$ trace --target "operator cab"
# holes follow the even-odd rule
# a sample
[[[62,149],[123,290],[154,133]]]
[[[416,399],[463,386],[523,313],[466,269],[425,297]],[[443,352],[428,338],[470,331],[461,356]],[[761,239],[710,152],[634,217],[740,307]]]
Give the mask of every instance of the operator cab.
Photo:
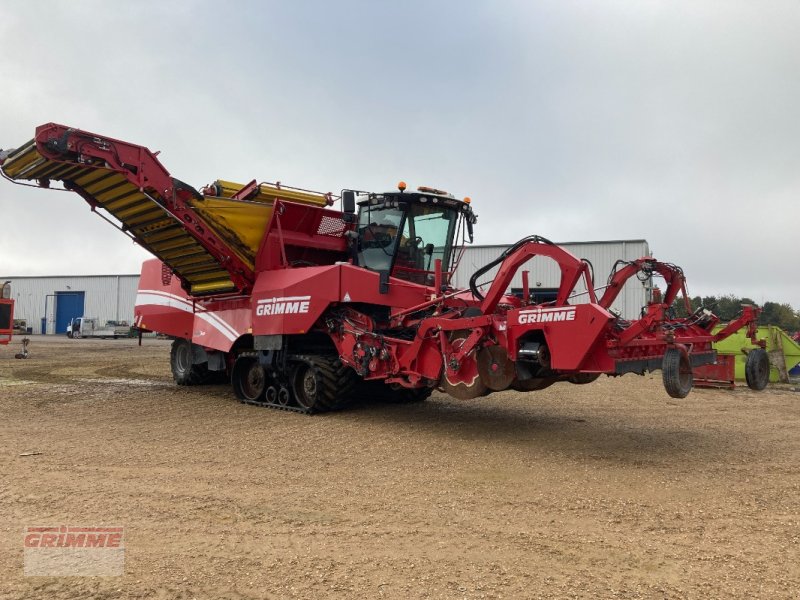
[[[452,270],[456,240],[461,244],[467,235],[472,242],[472,227],[476,219],[471,209],[468,198],[462,201],[443,191],[422,186],[415,192],[405,192],[405,184],[400,183],[398,191],[376,194],[358,193],[358,212],[354,256],[358,265],[411,282],[430,286],[434,282],[435,260],[442,260],[443,282],[447,283]],[[346,191],[342,196],[347,204]]]

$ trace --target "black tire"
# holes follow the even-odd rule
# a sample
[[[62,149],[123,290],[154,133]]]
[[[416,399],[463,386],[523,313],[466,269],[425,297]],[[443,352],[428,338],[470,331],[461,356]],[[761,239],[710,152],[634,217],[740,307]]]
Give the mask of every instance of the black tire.
[[[539,391],[551,386],[558,381],[558,377],[549,377],[547,378],[531,378],[524,380],[514,380],[509,388],[521,392]]]
[[[355,392],[355,396],[360,400],[369,401],[375,401],[393,404],[406,404],[422,402],[428,399],[433,392],[434,388],[425,387],[421,388],[406,388],[397,384],[387,384],[381,381],[362,381],[358,382]]]
[[[768,354],[763,348],[757,348],[748,352],[745,368],[745,373],[747,385],[752,389],[758,391],[764,390],[769,382],[770,372],[770,366]]]
[[[172,345],[170,355],[170,363],[174,381],[179,385],[191,386],[192,385],[200,385],[206,383],[209,378],[209,372],[207,368],[207,363],[193,364],[193,353],[192,344],[189,340],[181,339],[175,339]]]
[[[296,403],[301,408],[315,413],[341,409],[350,403],[355,398],[353,394],[357,380],[357,375],[352,369],[342,363],[338,357],[319,355],[292,356],[291,360],[294,364],[291,370],[290,381],[290,391]]]
[[[238,399],[246,403],[261,402],[264,400],[266,391],[268,387],[268,377],[263,367],[259,362],[257,356],[247,355],[243,355],[238,357],[233,367],[231,379],[234,392]]]
[[[579,373],[571,376],[566,380],[570,382],[577,385],[585,385],[591,383],[595,381],[600,377],[601,373]]]
[[[663,383],[668,395],[674,398],[686,398],[693,387],[693,373],[687,355],[676,348],[668,348],[664,355],[662,362],[662,369]]]

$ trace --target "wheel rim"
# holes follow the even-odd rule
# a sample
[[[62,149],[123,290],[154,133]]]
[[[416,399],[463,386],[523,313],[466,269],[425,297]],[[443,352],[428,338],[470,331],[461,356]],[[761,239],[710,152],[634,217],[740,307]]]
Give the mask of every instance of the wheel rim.
[[[769,369],[769,365],[768,360],[764,360],[760,359],[757,364],[757,377],[759,381],[761,381],[768,377]]]
[[[277,402],[282,406],[288,406],[290,399],[290,394],[288,389],[282,386],[277,393]]]
[[[183,343],[178,346],[176,350],[175,357],[175,361],[177,369],[182,372],[186,372],[190,367],[190,357],[189,348],[187,344]]]
[[[266,380],[264,370],[257,361],[252,361],[252,363],[246,370],[243,375],[242,388],[243,394],[249,399],[256,399],[264,392]]]
[[[316,376],[312,368],[307,365],[300,365],[296,371],[293,383],[293,390],[295,398],[298,404],[304,408],[312,408],[316,400],[318,389],[318,385]]]
[[[239,399],[248,402],[256,402],[261,400],[265,395],[267,379],[266,374],[256,358],[250,357],[241,357],[235,362],[233,375],[234,389]]]

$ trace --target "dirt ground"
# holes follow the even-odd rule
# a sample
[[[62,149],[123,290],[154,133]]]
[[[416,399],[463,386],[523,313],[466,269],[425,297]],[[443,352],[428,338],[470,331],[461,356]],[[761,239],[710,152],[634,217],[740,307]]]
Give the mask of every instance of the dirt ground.
[[[0,348],[0,598],[672,598],[787,598],[800,596],[800,395],[786,386],[761,392],[696,390],[684,401],[671,400],[662,389],[659,376],[604,378],[584,387],[566,383],[526,395],[508,392],[473,401],[457,401],[438,394],[419,405],[362,404],[344,412],[311,417],[239,404],[227,386],[179,388],[172,384],[168,363],[169,341],[146,340],[140,349],[134,341],[45,339],[34,336],[29,360],[13,360],[16,346]],[[123,577],[24,577],[22,532],[27,525],[125,525],[126,571]]]

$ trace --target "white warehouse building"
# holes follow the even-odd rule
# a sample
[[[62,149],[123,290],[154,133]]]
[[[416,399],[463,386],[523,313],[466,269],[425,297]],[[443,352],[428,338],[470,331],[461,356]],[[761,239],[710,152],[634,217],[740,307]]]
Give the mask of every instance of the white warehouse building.
[[[594,284],[598,297],[602,295],[609,276],[617,260],[630,261],[651,255],[647,241],[642,239],[626,240],[575,242],[557,243],[563,248],[577,257],[590,261],[594,276]],[[547,293],[558,287],[560,280],[560,270],[556,262],[548,258],[536,257],[519,268],[509,288],[522,291],[522,270],[529,270],[529,287],[533,296],[548,297]],[[466,246],[452,280],[452,285],[457,288],[467,288],[472,274],[481,267],[496,259],[509,246],[503,245]],[[633,277],[625,285],[622,291],[612,305],[612,310],[626,319],[640,318],[642,309],[651,298],[652,281],[643,282]],[[589,298],[585,291],[585,286],[579,282],[575,291],[579,294],[569,301],[574,304],[588,302]],[[479,278],[478,284],[492,281],[498,266]],[[543,294],[537,294],[537,290],[541,290]]]
[[[133,322],[133,313],[139,278],[139,274],[133,275],[57,276],[26,277],[0,276],[0,282],[11,281],[12,297],[15,301],[14,320],[24,320],[31,333],[64,334],[71,319],[75,317],[96,317],[101,324],[110,321],[122,321]]]
[[[24,320],[33,333],[64,334],[70,320],[75,317],[96,317],[101,324],[110,321],[126,321],[132,324],[139,275],[96,275],[92,276],[56,276],[28,277],[0,276],[0,283],[11,280],[12,296],[15,301],[14,318]],[[620,240],[614,241],[576,242],[559,244],[577,257],[587,259],[593,267],[596,288],[602,288],[617,259],[628,261],[651,255],[646,240]],[[453,287],[468,288],[470,276],[479,268],[497,258],[508,246],[500,245],[484,246],[475,245],[466,247],[452,280]],[[560,280],[560,272],[556,263],[549,259],[535,258],[519,269],[511,285],[512,289],[522,287],[521,270],[530,270],[529,285],[534,295],[557,287]],[[634,278],[628,282],[612,307],[625,319],[637,318],[650,296],[650,282],[643,283]],[[491,281],[496,268],[482,277],[479,283]],[[575,303],[588,301],[588,296],[584,294],[573,299]],[[577,292],[585,291],[579,283]]]

